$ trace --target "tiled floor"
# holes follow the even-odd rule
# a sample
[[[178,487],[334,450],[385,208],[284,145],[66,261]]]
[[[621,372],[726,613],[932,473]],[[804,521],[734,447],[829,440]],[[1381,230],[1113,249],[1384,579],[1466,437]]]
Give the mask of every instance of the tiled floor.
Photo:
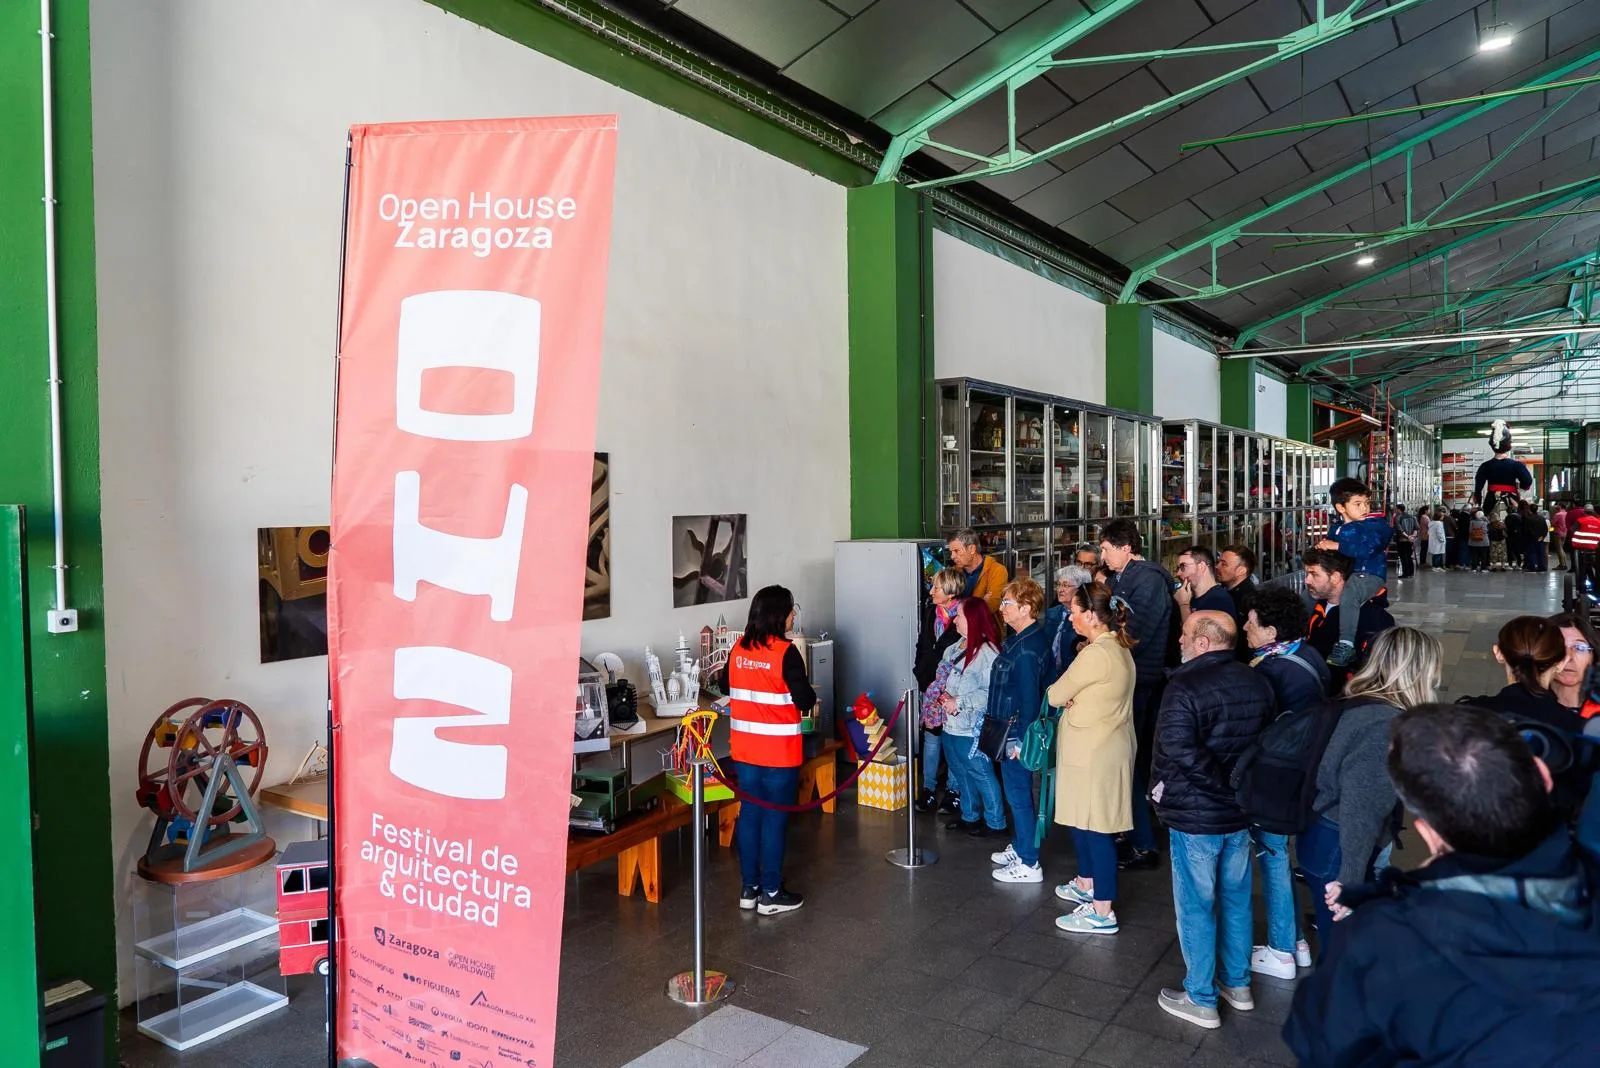
[[[904,816],[843,804],[834,816],[800,816],[791,825],[788,867],[792,884],[809,895],[804,910],[768,919],[737,910],[738,870],[733,853],[712,847],[708,854],[707,965],[727,971],[739,984],[729,1007],[688,1010],[664,997],[665,981],[690,961],[689,837],[682,832],[663,849],[664,898],[659,905],[617,896],[610,864],[589,869],[568,882],[556,1059],[557,1068],[690,1065],[826,1065],[811,1043],[831,1038],[830,1052],[865,1046],[853,1066],[1064,1068],[1068,1066],[1228,1066],[1293,1063],[1277,1034],[1290,1005],[1293,983],[1257,978],[1254,1013],[1225,1012],[1221,1030],[1203,1032],[1163,1014],[1155,1004],[1159,987],[1180,985],[1183,969],[1175,934],[1168,870],[1124,875],[1118,936],[1068,936],[1052,926],[1061,909],[1049,886],[1074,872],[1066,836],[1052,836],[1044,846],[1045,886],[1002,886],[988,878],[990,844],[937,832],[940,862],[910,873],[884,863],[883,852],[904,840]],[[1499,624],[1516,613],[1551,614],[1559,608],[1560,575],[1424,573],[1393,585],[1396,618],[1439,635],[1446,651],[1445,698],[1498,690],[1504,678],[1489,653]],[[324,1063],[321,985],[295,981],[289,1010],[179,1058],[125,1030],[125,1064],[135,1068],[199,1065],[245,1068],[306,1068]]]

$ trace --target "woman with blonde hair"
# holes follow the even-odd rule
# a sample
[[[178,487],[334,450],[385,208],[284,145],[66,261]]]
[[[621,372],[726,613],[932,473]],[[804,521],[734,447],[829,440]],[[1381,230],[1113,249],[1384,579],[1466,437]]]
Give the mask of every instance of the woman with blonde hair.
[[[1371,643],[1364,666],[1346,684],[1337,721],[1317,768],[1313,823],[1297,839],[1298,872],[1310,887],[1315,908],[1318,960],[1325,953],[1334,919],[1327,898],[1338,898],[1335,885],[1370,882],[1375,860],[1394,839],[1398,799],[1387,771],[1390,724],[1400,710],[1435,702],[1442,673],[1442,649],[1436,638],[1414,627],[1395,627],[1379,633]]]
[[[1080,873],[1076,878],[1055,888],[1055,896],[1076,906],[1074,912],[1056,918],[1056,926],[1067,932],[1114,935],[1119,929],[1113,905],[1119,888],[1115,834],[1132,829],[1132,772],[1135,749],[1132,714],[1135,665],[1129,650],[1135,642],[1128,633],[1129,606],[1102,583],[1076,587],[1071,598],[1071,624],[1085,643],[1063,675],[1046,691],[1050,705],[1063,708],[1057,740],[1055,822],[1071,829]]]

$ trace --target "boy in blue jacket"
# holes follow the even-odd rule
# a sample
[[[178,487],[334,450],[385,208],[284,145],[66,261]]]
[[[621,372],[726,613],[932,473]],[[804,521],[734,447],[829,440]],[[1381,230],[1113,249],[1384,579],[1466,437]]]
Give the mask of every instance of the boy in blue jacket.
[[[1371,491],[1362,481],[1352,478],[1341,478],[1331,484],[1330,499],[1341,520],[1331,526],[1328,538],[1316,544],[1319,549],[1336,550],[1354,560],[1354,569],[1346,584],[1341,603],[1357,608],[1377,594],[1386,583],[1386,553],[1394,533],[1385,518],[1372,515]],[[1327,659],[1328,664],[1338,667],[1348,666],[1356,655],[1355,639],[1360,610],[1341,611],[1339,639]]]

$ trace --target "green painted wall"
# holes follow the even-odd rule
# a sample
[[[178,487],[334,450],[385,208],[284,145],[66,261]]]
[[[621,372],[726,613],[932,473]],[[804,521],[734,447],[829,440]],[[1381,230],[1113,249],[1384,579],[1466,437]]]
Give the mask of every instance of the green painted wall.
[[[1106,311],[1106,405],[1155,416],[1153,393],[1153,310],[1148,304],[1110,304]]]
[[[35,962],[37,950],[35,900],[31,877],[34,865],[29,725],[31,696],[28,656],[28,604],[23,541],[25,534],[22,509],[13,505],[0,506],[0,855],[7,858],[8,877],[0,898],[0,945],[6,948],[6,960],[0,963],[0,1065],[37,1065],[41,1035],[40,994]]]
[[[0,501],[27,507],[34,754],[39,818],[38,850],[39,944],[44,978],[78,977],[110,996],[115,994],[116,976],[100,521],[99,452],[88,0],[58,0],[54,3],[56,152],[62,384],[69,601],[79,611],[82,629],[70,635],[47,634],[44,611],[53,603],[53,548],[43,242],[41,88],[37,4],[0,3],[0,145],[0,261],[0,421],[6,435],[0,453]],[[16,908],[9,880],[0,880],[0,912]],[[114,1014],[108,1014],[108,1039],[114,1060]],[[21,966],[9,953],[0,968]]]
[[[1251,357],[1237,357],[1222,360],[1220,371],[1220,421],[1224,424],[1246,430],[1255,430],[1256,417],[1256,359]]]
[[[1286,434],[1291,439],[1308,443],[1313,442],[1313,403],[1312,388],[1309,383],[1298,383],[1290,382],[1287,388],[1287,411]]]
[[[851,537],[856,538],[914,537],[934,533],[933,419],[923,419],[934,403],[932,380],[932,272],[923,268],[931,254],[929,212],[919,210],[922,198],[896,183],[855,188],[847,192],[847,226],[851,491]]]

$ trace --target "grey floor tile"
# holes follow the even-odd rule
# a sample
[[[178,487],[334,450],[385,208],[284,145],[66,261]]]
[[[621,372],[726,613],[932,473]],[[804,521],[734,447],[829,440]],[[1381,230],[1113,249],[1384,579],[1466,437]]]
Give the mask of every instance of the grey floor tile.
[[[1177,1042],[1113,1024],[1103,1030],[1083,1055],[1082,1064],[1106,1065],[1110,1068],[1169,1068],[1189,1063],[1195,1051],[1194,1045],[1186,1042]]]
[[[1086,980],[1079,976],[1063,971],[1055,975],[1032,996],[1033,1001],[1080,1016],[1102,1020],[1111,1020],[1133,994],[1129,988]]]
[[[1026,996],[1000,994],[977,987],[953,983],[948,990],[943,991],[915,1010],[918,1014],[993,1035],[1027,1000]]]
[[[626,1064],[623,1068],[735,1068],[738,1062],[719,1054],[673,1039],[658,1046]]]
[[[1199,1047],[1202,1051],[1234,1057],[1234,1063],[1245,1061],[1260,1061],[1276,1065],[1293,1066],[1297,1061],[1279,1036],[1280,1026],[1265,1021],[1253,1019],[1244,1014],[1228,1012],[1224,1005],[1223,1027],[1206,1033]]]
[[[1085,1052],[1104,1027],[1104,1022],[1079,1016],[1031,1002],[1022,1008],[1001,1029],[999,1036],[1009,1041],[1073,1057],[1079,1057]]]
[[[1004,995],[1018,996],[1024,999],[1030,996],[1050,978],[1051,972],[1045,968],[1004,957],[991,954],[976,961],[955,979],[957,985],[970,985]]]
[[[795,1027],[785,1032],[774,1041],[743,1062],[749,1068],[845,1068],[866,1052],[866,1047],[839,1040],[805,1028]]]
[[[1039,1048],[1019,1044],[999,1038],[993,1038],[978,1050],[969,1063],[971,1068],[1072,1068],[1080,1062],[1071,1057]]]
[[[727,1056],[737,1062],[742,1062],[774,1042],[793,1028],[793,1024],[765,1016],[734,1005],[728,1005],[716,1010],[680,1033],[676,1040]]]

